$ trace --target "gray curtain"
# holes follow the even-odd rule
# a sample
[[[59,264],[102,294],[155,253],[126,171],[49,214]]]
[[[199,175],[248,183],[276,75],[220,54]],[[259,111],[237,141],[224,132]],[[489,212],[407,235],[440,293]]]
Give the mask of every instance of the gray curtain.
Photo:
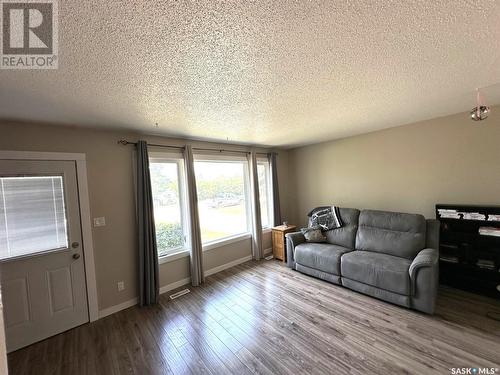
[[[278,182],[277,161],[277,153],[269,153],[268,158],[270,163],[272,184],[273,207],[273,211],[274,225],[276,226],[282,224],[282,220],[280,207],[279,188]]]
[[[192,146],[187,145],[184,150],[184,156],[185,172],[187,184],[187,199],[188,213],[190,225],[190,258],[191,282],[194,287],[204,283],[203,259],[201,235],[198,208],[198,204],[195,173],[194,168],[194,160]]]
[[[258,260],[263,258],[262,232],[261,215],[259,191],[259,186],[257,166],[257,160],[255,151],[252,151],[248,156],[249,169],[250,173],[250,187],[252,211],[252,251],[253,259]]]
[[[153,203],[149,165],[148,151],[146,141],[138,141],[137,146],[137,167],[136,192],[138,232],[139,252],[139,302],[140,306],[153,304],[158,302],[159,294],[159,273],[158,258],[154,217],[153,208]]]

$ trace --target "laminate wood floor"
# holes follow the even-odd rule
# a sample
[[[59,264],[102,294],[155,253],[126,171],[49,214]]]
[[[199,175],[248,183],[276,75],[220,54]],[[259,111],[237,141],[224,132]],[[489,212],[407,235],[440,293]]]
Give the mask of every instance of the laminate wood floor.
[[[500,302],[449,288],[440,289],[436,316],[430,316],[392,305],[335,285],[287,269],[278,261],[249,262],[208,277],[204,286],[191,289],[191,293],[172,301],[162,294],[160,306],[144,308],[133,307],[93,323],[87,324],[10,354],[9,363],[11,374],[139,374],[385,374],[450,374],[453,367],[477,367],[500,368],[500,323],[486,317],[486,311],[500,311]]]

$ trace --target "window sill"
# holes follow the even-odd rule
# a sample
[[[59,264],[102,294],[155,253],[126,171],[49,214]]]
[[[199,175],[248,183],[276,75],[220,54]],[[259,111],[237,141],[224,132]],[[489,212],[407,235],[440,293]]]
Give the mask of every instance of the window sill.
[[[170,254],[168,254],[159,258],[159,262],[160,266],[162,264],[171,262],[185,257],[189,257],[189,250],[187,249],[183,249]]]
[[[234,236],[226,238],[213,242],[211,242],[207,244],[202,246],[203,247],[203,251],[209,251],[223,246],[237,242],[239,242],[245,239],[251,238],[251,234],[249,233],[243,233],[245,234],[241,234]]]
[[[202,246],[203,251],[210,251],[233,243],[240,242],[246,239],[251,238],[251,233],[245,233],[231,237],[225,238]],[[174,261],[185,257],[189,257],[189,249],[183,249],[178,251],[171,254],[166,255],[159,258],[159,264],[169,263]]]
[[[262,228],[262,231],[263,233],[267,233],[272,232],[272,228],[270,227],[264,227],[266,228]]]

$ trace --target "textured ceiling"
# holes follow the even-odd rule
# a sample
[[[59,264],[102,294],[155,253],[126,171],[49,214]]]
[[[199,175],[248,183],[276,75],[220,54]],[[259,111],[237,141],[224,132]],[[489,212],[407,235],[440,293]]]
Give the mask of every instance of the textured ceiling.
[[[490,105],[500,103],[500,13],[500,2],[491,0],[365,1],[218,1],[60,0],[59,5],[59,69],[54,71],[0,71],[0,118],[6,118],[97,127],[136,129],[142,132],[264,145],[289,146],[323,141],[468,110],[473,107],[473,91],[475,87],[490,86],[484,91]]]

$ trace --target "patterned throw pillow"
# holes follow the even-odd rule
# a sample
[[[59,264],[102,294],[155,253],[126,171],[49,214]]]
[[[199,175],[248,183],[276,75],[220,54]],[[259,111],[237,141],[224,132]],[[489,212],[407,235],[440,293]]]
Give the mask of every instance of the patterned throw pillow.
[[[302,228],[301,231],[303,234],[307,242],[326,242],[327,238],[323,234],[320,227],[316,226],[317,227]]]

